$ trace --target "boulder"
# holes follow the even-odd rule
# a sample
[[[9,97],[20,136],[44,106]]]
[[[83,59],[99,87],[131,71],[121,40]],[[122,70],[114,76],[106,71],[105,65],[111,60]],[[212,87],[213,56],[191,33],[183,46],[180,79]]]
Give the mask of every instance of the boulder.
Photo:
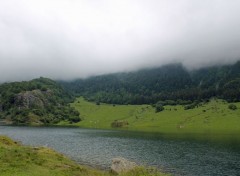
[[[128,161],[127,159],[120,157],[112,159],[111,172],[117,174],[124,173],[122,172],[127,172],[135,168],[136,166],[137,168],[137,164],[134,162]]]

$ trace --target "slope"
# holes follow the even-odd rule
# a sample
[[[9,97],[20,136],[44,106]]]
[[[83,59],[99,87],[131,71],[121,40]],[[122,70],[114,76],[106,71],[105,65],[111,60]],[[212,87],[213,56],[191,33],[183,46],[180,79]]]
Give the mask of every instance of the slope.
[[[102,104],[98,105],[95,103],[89,102],[80,97],[71,105],[79,111],[83,120],[75,125],[82,127],[90,128],[111,129],[121,129],[139,131],[145,131],[165,133],[165,134],[178,133],[192,134],[196,133],[201,134],[240,134],[240,129],[239,125],[240,121],[240,103],[234,103],[239,108],[236,110],[229,109],[229,103],[223,100],[213,99],[210,102],[202,103],[193,109],[185,110],[183,106],[179,105],[171,106],[165,106],[163,111],[156,113],[154,108],[149,105],[118,105]],[[120,126],[117,128],[113,126],[114,122],[119,122]],[[59,124],[68,124],[63,122]],[[125,122],[127,123],[120,123]]]

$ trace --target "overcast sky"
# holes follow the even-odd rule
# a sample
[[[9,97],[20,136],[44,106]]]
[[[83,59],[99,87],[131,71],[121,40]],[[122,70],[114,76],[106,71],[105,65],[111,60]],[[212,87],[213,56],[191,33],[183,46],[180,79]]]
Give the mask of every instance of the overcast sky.
[[[209,65],[232,63],[240,58],[240,0],[0,0],[0,81],[25,80],[42,76],[57,79],[70,79],[105,73],[134,70],[145,67],[158,66],[169,63],[180,62],[188,68],[197,68]]]

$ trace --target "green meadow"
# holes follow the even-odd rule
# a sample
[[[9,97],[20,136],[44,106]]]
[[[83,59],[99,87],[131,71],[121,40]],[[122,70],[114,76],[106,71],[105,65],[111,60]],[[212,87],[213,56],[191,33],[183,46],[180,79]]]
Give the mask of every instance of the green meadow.
[[[196,133],[199,134],[240,134],[240,103],[234,103],[238,108],[235,110],[228,109],[229,103],[218,99],[213,99],[209,102],[200,104],[193,109],[185,110],[182,105],[170,106],[165,106],[163,111],[156,113],[155,108],[150,105],[118,105],[102,104],[98,105],[93,102],[89,102],[80,97],[73,103],[70,105],[79,111],[82,121],[73,125],[86,128],[111,129],[120,129],[137,131],[156,132],[167,134],[179,133],[192,134]],[[111,124],[116,120],[126,122],[129,124],[118,128],[113,128]],[[72,125],[68,122],[62,122],[58,125]]]

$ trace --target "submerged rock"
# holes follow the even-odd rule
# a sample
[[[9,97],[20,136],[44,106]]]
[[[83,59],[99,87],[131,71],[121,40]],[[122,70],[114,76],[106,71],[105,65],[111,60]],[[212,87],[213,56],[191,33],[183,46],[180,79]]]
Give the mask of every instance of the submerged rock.
[[[119,174],[123,172],[127,172],[135,168],[136,166],[137,168],[137,164],[134,162],[128,161],[127,159],[120,157],[112,159],[111,172],[116,173],[114,174]]]

